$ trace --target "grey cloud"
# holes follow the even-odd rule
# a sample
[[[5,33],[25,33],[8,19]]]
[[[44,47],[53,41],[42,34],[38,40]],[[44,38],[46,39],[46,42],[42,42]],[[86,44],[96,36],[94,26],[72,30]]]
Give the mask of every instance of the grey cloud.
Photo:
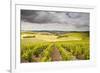
[[[70,12],[69,12],[66,14],[70,17],[68,18],[80,18],[82,13]]]
[[[49,11],[51,12],[45,11],[29,11],[29,14],[28,11],[23,10],[25,11],[22,10],[21,14],[21,18],[24,22],[25,21],[33,23],[66,23],[67,22],[66,19],[66,14],[64,13],[55,12]],[[24,12],[25,12],[25,13],[24,14]]]
[[[48,25],[48,22],[50,25],[50,23],[54,24],[54,28],[56,26],[58,25],[59,27],[58,23],[59,24],[65,27],[66,26],[67,27],[72,26],[78,29],[82,28],[82,31],[84,29],[85,30],[89,30],[89,13],[77,12],[66,12],[52,11],[48,11],[34,10],[21,10],[21,21],[23,21],[25,23],[25,22],[30,23],[31,23],[32,26],[35,25],[39,24],[44,25]],[[37,24],[32,24],[32,23],[36,23]],[[55,24],[56,22],[58,24],[56,25]],[[21,24],[24,25],[25,25],[25,24]]]
[[[73,19],[75,21],[76,19],[76,22],[78,18],[81,22],[86,21],[88,22],[87,17],[88,19],[88,13],[73,12],[60,12],[46,11],[42,11],[28,10],[22,10],[21,13],[21,19],[28,22],[35,23],[64,23],[73,22]]]

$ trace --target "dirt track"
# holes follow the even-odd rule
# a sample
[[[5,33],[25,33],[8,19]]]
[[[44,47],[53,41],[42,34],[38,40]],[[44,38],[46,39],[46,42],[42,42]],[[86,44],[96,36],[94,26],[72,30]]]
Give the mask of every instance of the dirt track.
[[[61,61],[62,59],[62,58],[58,49],[56,48],[54,48],[51,54],[51,60],[54,61]]]

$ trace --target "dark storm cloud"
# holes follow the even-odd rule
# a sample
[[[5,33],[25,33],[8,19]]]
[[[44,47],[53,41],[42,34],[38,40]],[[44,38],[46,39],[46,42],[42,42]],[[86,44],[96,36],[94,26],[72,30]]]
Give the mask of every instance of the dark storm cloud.
[[[85,22],[83,21],[87,22],[88,25],[88,13],[73,12],[59,12],[47,11],[43,11],[29,10],[21,10],[21,18],[24,22],[25,21],[33,23],[69,23],[67,22],[71,23],[69,22],[75,22],[76,19],[76,21],[81,19],[84,20],[80,22]]]
[[[29,10],[21,10],[21,20],[29,22],[33,22],[35,18],[37,15],[37,11]]]
[[[71,29],[75,30],[79,28],[81,30],[82,27],[82,30],[89,30],[89,13],[77,12],[65,12],[51,11],[47,11],[33,10],[21,10],[21,22],[24,22],[24,24],[22,24],[24,28],[24,25],[30,23],[28,24],[32,24],[29,26],[33,25],[31,26],[36,25],[40,25],[38,24],[45,25],[49,25],[50,23],[54,24],[54,28],[55,27],[59,24],[61,24],[58,26],[61,27],[60,25],[65,26],[63,27],[68,27]],[[69,27],[73,27],[74,27],[74,29],[72,28]]]
[[[21,13],[21,19],[24,21],[34,23],[66,23],[65,16],[67,15],[64,13],[55,12],[49,11],[50,12],[46,11],[35,11],[29,10],[31,11],[27,10],[22,10]]]

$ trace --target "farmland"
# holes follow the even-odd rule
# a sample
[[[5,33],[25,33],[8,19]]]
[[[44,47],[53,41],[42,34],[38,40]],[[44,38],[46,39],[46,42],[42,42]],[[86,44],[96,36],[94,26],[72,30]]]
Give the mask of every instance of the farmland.
[[[20,43],[21,51],[21,61],[22,63],[35,62],[45,62],[60,61],[68,61],[72,60],[70,61],[81,60],[89,60],[90,58],[90,51],[89,44],[90,46],[89,39],[90,41],[89,36],[89,32],[70,32],[56,31],[52,32],[54,31],[30,31],[28,32],[21,32],[21,45]]]

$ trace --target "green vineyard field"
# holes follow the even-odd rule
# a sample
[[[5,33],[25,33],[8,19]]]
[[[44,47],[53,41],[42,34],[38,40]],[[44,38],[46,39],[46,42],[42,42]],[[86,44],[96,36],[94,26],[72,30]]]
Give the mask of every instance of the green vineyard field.
[[[51,34],[47,34],[47,33],[46,31],[45,34],[42,32],[35,32],[31,33],[30,31],[30,33],[26,32],[22,32],[21,35],[21,61],[22,63],[33,62],[45,62],[60,61],[81,60],[89,60],[90,58],[90,50],[89,43],[90,45],[89,40],[89,33],[87,32],[78,32],[68,33],[58,34],[47,32],[50,33]]]

